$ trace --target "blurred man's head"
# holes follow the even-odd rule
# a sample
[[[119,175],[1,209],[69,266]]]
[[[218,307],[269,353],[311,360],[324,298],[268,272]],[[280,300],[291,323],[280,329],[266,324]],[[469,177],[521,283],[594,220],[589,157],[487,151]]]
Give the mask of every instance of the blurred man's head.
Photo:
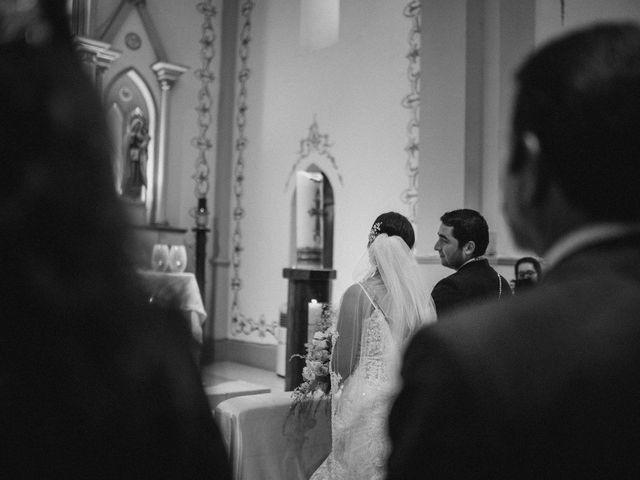
[[[602,24],[577,31],[552,42],[535,52],[526,60],[517,73],[517,95],[513,114],[511,155],[505,173],[504,208],[508,223],[519,245],[541,253],[560,235],[578,226],[597,221],[640,221],[640,190],[637,185],[640,171],[640,28],[634,24],[620,24]]]

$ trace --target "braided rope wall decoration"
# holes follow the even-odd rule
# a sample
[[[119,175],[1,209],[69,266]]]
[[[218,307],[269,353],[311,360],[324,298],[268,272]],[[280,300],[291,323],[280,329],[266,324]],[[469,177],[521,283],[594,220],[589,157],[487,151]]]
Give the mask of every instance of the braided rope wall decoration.
[[[236,157],[233,176],[233,193],[235,197],[235,206],[233,210],[233,218],[234,226],[232,236],[232,249],[231,260],[233,272],[231,283],[232,294],[231,313],[231,335],[237,335],[241,333],[248,335],[256,330],[261,338],[268,333],[275,337],[275,330],[278,322],[267,324],[264,314],[256,321],[241,314],[239,293],[242,287],[240,275],[242,244],[241,223],[245,213],[242,203],[245,160],[245,152],[248,142],[245,132],[246,123],[247,103],[247,85],[250,75],[250,71],[248,67],[249,47],[251,39],[251,14],[255,5],[254,0],[245,0],[241,7],[241,15],[244,21],[241,30],[238,54],[240,62],[238,74],[238,92],[236,117],[237,137],[235,144]]]
[[[410,92],[403,98],[401,103],[403,107],[410,111],[410,119],[407,126],[407,132],[408,140],[405,149],[407,156],[405,167],[409,182],[408,188],[402,192],[401,199],[408,207],[408,219],[415,224],[417,215],[418,191],[419,142],[420,93],[420,46],[421,24],[421,0],[412,0],[404,8],[404,16],[411,20],[411,27],[408,38],[409,50],[406,56],[409,62],[407,73],[410,88]]]
[[[207,158],[207,154],[213,147],[212,143],[207,134],[213,120],[212,109],[213,100],[210,87],[215,79],[212,66],[216,36],[214,31],[213,20],[217,12],[211,0],[207,0],[197,4],[197,10],[205,17],[201,28],[202,32],[200,41],[201,47],[200,53],[201,65],[195,72],[195,76],[202,83],[197,95],[198,103],[195,109],[198,116],[198,136],[192,139],[191,143],[198,151],[195,167],[195,172],[191,177],[195,182],[194,193],[197,199],[206,199],[210,188],[209,180],[210,170]],[[189,215],[205,223],[208,213],[205,208],[192,208]]]

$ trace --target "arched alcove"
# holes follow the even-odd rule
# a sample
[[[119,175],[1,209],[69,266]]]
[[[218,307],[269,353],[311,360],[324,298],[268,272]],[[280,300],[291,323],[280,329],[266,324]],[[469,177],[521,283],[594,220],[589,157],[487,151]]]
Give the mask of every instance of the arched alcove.
[[[148,224],[154,195],[158,187],[154,183],[156,166],[156,108],[152,92],[140,74],[134,68],[129,68],[116,75],[105,91],[104,96],[108,122],[113,140],[113,163],[116,191],[135,207],[139,207],[143,212],[140,220]],[[134,183],[144,182],[133,189],[124,187],[131,185],[132,175],[138,168],[141,175]]]

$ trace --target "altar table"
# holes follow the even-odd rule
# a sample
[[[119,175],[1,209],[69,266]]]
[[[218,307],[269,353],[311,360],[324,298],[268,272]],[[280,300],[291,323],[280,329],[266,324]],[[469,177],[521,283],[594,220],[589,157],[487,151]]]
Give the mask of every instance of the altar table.
[[[207,316],[196,279],[194,273],[172,273],[148,271],[139,271],[145,284],[149,288],[151,296],[150,301],[174,305],[181,310],[185,312],[190,323],[191,331],[193,338],[200,344],[202,344],[203,336],[203,326]]]

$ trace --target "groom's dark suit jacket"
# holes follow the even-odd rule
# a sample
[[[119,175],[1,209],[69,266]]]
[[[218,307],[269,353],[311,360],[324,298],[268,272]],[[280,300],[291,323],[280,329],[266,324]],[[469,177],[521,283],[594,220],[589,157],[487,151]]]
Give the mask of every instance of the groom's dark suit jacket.
[[[454,307],[459,307],[483,300],[498,299],[500,290],[503,299],[512,295],[508,282],[491,267],[486,259],[468,262],[451,275],[439,281],[435,286],[431,294],[436,306],[437,314],[440,316]]]
[[[487,304],[459,312],[448,320],[423,329],[413,338],[405,354],[402,371],[404,385],[391,411],[389,425],[392,444],[388,479],[433,478],[640,478],[640,237],[628,237],[583,249],[567,257],[549,271],[543,283],[526,293],[503,302]]]

